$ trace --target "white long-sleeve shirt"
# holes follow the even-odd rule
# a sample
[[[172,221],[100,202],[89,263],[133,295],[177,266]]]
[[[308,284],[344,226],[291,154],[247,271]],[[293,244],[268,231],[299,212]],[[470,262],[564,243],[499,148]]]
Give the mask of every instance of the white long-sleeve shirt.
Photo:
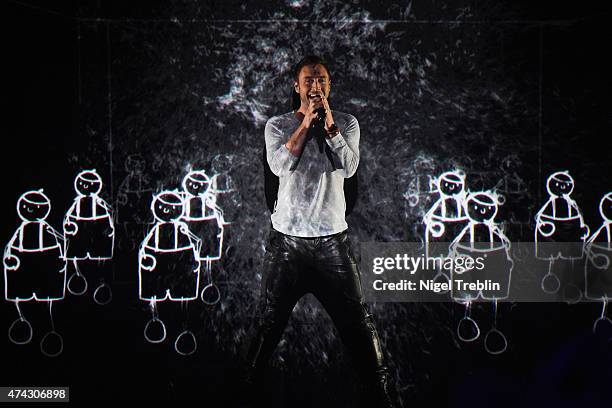
[[[324,145],[313,136],[314,131],[310,130],[301,155],[298,157],[291,154],[285,144],[301,123],[294,111],[270,118],[265,126],[265,138],[268,163],[272,172],[279,177],[279,190],[275,209],[271,217],[273,228],[287,235],[303,237],[318,237],[338,233],[348,228],[345,218],[346,204],[344,194],[344,179],[353,176],[357,169],[359,161],[359,147],[360,131],[357,119],[352,115],[332,110],[335,123],[341,132],[332,138],[324,137]]]

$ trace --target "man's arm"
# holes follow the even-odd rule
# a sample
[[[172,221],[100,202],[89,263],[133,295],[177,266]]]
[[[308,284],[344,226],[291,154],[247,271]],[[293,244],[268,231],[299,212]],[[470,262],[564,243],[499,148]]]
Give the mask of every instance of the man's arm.
[[[353,116],[344,129],[340,129],[341,132],[332,137],[327,137],[326,140],[331,150],[337,157],[342,167],[341,171],[344,177],[347,178],[352,177],[356,172],[359,162],[359,148],[360,130],[358,122]]]
[[[277,176],[283,176],[288,174],[295,169],[299,156],[293,155],[285,144],[283,144],[283,135],[279,128],[270,120],[266,123],[265,130],[265,137],[267,161],[272,172]]]
[[[317,119],[318,114],[315,110],[315,103],[311,101],[301,124],[293,133],[286,143],[282,145],[283,139],[283,135],[279,128],[270,120],[266,124],[265,133],[267,160],[271,170],[276,176],[286,175],[295,169],[298,159],[302,152],[306,139],[307,134],[313,120]]]

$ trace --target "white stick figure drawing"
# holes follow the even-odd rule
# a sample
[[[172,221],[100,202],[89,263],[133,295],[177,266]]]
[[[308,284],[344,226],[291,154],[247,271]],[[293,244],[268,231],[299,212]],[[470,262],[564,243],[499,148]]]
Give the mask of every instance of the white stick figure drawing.
[[[220,154],[214,157],[211,163],[212,172],[214,172],[214,191],[218,194],[228,193],[236,190],[235,184],[228,170],[232,168],[232,162],[234,159],[234,155]]]
[[[423,218],[426,226],[426,242],[442,242],[440,241],[452,242],[457,235],[464,227],[468,220],[464,210],[464,202],[466,197],[465,186],[465,174],[458,170],[444,173],[434,181],[436,189],[440,196]]]
[[[453,297],[462,300],[474,300],[480,297],[489,300],[508,298],[512,270],[514,264],[510,256],[510,241],[495,221],[501,199],[499,195],[490,191],[479,191],[481,192],[469,193],[464,203],[465,211],[469,219],[468,223],[452,242],[450,246],[452,256],[486,257],[486,266],[481,269],[474,268],[463,272],[453,269],[451,276],[452,280],[456,279],[476,281],[484,281],[488,279],[500,284],[500,290],[462,291],[453,291]],[[452,285],[455,290],[456,285]]]
[[[458,327],[458,335],[461,331],[461,325],[470,324],[474,326],[476,334],[474,338],[468,337],[459,338],[465,341],[474,341],[480,333],[477,323],[469,317],[469,303],[480,298],[493,301],[494,309],[494,324],[485,337],[485,350],[492,354],[499,354],[506,350],[507,341],[503,333],[497,329],[497,300],[508,298],[510,287],[512,270],[515,264],[510,256],[510,241],[495,221],[499,205],[503,203],[503,199],[497,193],[490,191],[481,191],[468,194],[464,203],[464,210],[470,220],[449,246],[451,255],[454,259],[463,258],[481,259],[482,267],[464,268],[460,269],[456,267],[451,270],[451,291],[453,299],[466,304],[466,315]],[[499,289],[492,286],[479,290],[460,287],[466,283],[487,283],[499,284]]]
[[[612,192],[608,192],[601,200],[599,206],[600,215],[602,216],[603,222],[599,229],[586,241],[585,251],[587,255],[585,265],[586,290],[585,296],[590,299],[612,299],[612,245],[611,241],[612,233]]]
[[[411,166],[401,169],[400,173],[403,179],[408,179],[409,181],[406,189],[402,195],[405,199],[409,207],[413,207],[417,206],[423,197],[428,197],[433,193],[435,193],[434,181],[431,175],[435,170],[436,167],[433,158],[421,154],[417,154],[413,161]]]
[[[581,212],[577,204],[571,197],[574,187],[574,180],[567,171],[559,171],[549,176],[547,180],[547,189],[549,196],[548,200],[538,212],[535,218],[535,258],[549,260],[549,270],[542,280],[542,290],[548,293],[557,293],[561,286],[561,282],[558,277],[553,271],[553,264],[556,259],[573,260],[583,258],[584,246],[570,243],[584,242],[589,235],[589,228],[584,222]],[[581,290],[573,282],[566,286],[572,286],[578,292],[578,301],[581,296]],[[559,245],[551,245],[555,243],[563,243]]]
[[[606,324],[612,327],[612,320],[606,316],[607,303],[612,299],[612,192],[609,192],[600,200],[599,211],[603,221],[602,225],[595,231],[587,241],[585,247],[586,256],[585,265],[585,298],[592,300],[602,300],[602,312],[598,319],[594,322],[593,331],[602,330],[602,326]]]
[[[143,157],[138,154],[134,154],[127,157],[124,163],[124,168],[127,173],[126,176],[120,184],[118,190],[118,199],[120,204],[126,204],[128,200],[127,194],[135,194],[140,195],[151,191],[151,183],[149,178],[145,173],[146,163]]]
[[[493,320],[492,327],[486,334],[484,340],[484,348],[489,354],[496,355],[501,354],[506,351],[508,344],[507,338],[497,327],[498,303],[497,299],[492,301],[493,311]],[[472,342],[478,339],[481,333],[479,325],[471,316],[472,301],[466,301],[461,303],[465,306],[464,315],[459,321],[456,331],[457,337],[464,342]]]
[[[201,298],[206,304],[216,304],[220,298],[220,292],[217,287],[212,281],[212,262],[220,260],[223,252],[224,223],[222,211],[216,203],[215,177],[211,180],[203,170],[192,170],[184,178],[182,184],[186,209],[182,219],[188,226],[190,231],[196,235],[202,242],[198,256],[200,261],[205,263],[206,278],[207,282],[202,291]]]
[[[112,259],[113,255],[115,234],[112,209],[108,203],[99,196],[103,186],[102,180],[97,171],[95,169],[81,171],[74,180],[74,187],[77,194],[71,206],[64,217],[63,226],[65,238],[65,249],[66,259],[72,261],[76,272],[68,279],[67,288],[70,293],[77,295],[85,294],[88,285],[85,276],[80,273],[78,261],[89,260],[99,261]],[[110,287],[103,281],[94,292],[94,300],[101,305],[110,302],[112,295],[102,302],[98,297],[101,290],[106,289],[110,295]],[[74,290],[74,283],[76,279],[81,279],[83,290]]]
[[[199,257],[202,260],[220,260],[223,248],[223,230],[224,226],[222,210],[216,205],[216,198],[211,179],[201,170],[195,170],[188,173],[183,180],[182,184],[185,200],[186,211],[182,219],[197,236],[209,245],[202,245]]]
[[[5,299],[15,303],[19,317],[9,328],[9,339],[16,344],[28,344],[32,338],[32,326],[23,315],[18,303],[31,301],[48,302],[52,329],[42,338],[40,347],[43,353],[50,356],[56,356],[62,353],[63,347],[62,337],[55,331],[52,313],[52,302],[64,299],[66,286],[66,262],[63,251],[63,236],[46,221],[51,209],[51,204],[49,199],[42,190],[33,190],[22,194],[17,203],[17,210],[21,223],[5,248],[3,258],[5,289]],[[45,344],[54,337],[59,344],[58,350],[54,352],[47,352]],[[16,338],[15,334],[19,329],[19,325],[27,334],[20,339]]]
[[[425,225],[425,249],[427,257],[433,256],[448,255],[449,245],[462,230],[469,221],[464,209],[464,201],[466,196],[465,185],[465,173],[460,170],[454,170],[443,173],[437,178],[431,181],[439,197],[425,215],[423,221]],[[448,282],[450,277],[440,269],[434,278],[435,281],[441,280]]]
[[[146,171],[146,161],[140,154],[132,154],[125,159],[124,168],[127,173],[119,185],[116,196],[115,205],[116,219],[122,223],[133,223],[142,224],[146,223],[146,205],[144,209],[139,205],[143,196],[153,192],[152,182]],[[129,250],[134,249],[136,244],[134,244],[132,236],[122,236],[119,245]]]
[[[521,163],[519,157],[515,154],[511,154],[503,159],[500,164],[500,168],[502,177],[495,187],[494,186],[495,191],[500,191],[506,194],[522,194],[527,192],[527,186],[523,179],[519,176],[518,172],[521,167]]]
[[[610,249],[612,240],[612,192],[609,192],[600,200],[599,211],[603,221],[602,225],[591,235],[587,241],[587,245],[595,245],[601,248]]]
[[[185,222],[180,219],[184,216],[185,203],[181,194],[177,191],[164,191],[154,196],[150,207],[154,217],[155,223],[141,244],[138,257],[139,267],[139,299],[148,301],[151,307],[152,317],[145,327],[145,338],[152,343],[158,343],[164,341],[166,334],[165,327],[157,314],[156,303],[165,300],[186,302],[197,299],[199,291],[200,273],[200,262],[199,257],[201,240],[192,233]],[[194,342],[194,349],[186,353],[178,349],[179,339],[185,336],[192,337],[195,341],[195,336],[190,331],[186,330],[180,334],[175,343],[176,351],[182,354],[192,354],[198,345]],[[149,333],[155,323],[163,328],[163,336],[154,339]]]

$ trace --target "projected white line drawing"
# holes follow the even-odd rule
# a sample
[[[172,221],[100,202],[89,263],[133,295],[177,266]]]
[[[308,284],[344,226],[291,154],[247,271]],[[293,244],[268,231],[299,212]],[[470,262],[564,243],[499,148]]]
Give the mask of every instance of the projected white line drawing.
[[[184,178],[182,184],[186,208],[182,219],[187,225],[190,231],[202,241],[198,255],[199,260],[205,262],[205,278],[207,282],[201,293],[201,299],[207,304],[216,304],[220,299],[220,292],[217,286],[212,282],[212,263],[221,259],[223,251],[224,227],[223,212],[216,203],[215,177],[211,180],[203,170],[191,170]]]
[[[5,248],[3,257],[5,292],[5,299],[15,303],[19,316],[9,328],[9,339],[16,344],[28,344],[32,337],[32,327],[22,313],[18,303],[31,301],[48,302],[51,319],[52,331],[43,337],[41,344],[41,349],[46,355],[53,356],[59,355],[62,351],[62,346],[57,353],[48,353],[44,346],[51,335],[58,337],[61,344],[61,336],[55,331],[51,312],[52,302],[64,299],[66,287],[66,261],[63,251],[63,236],[45,221],[51,210],[51,204],[49,199],[42,190],[31,190],[21,195],[17,203],[17,210],[21,223]],[[25,340],[16,338],[15,333],[21,324],[29,334],[25,336]]]
[[[484,349],[491,354],[501,354],[507,349],[507,338],[497,327],[497,305],[498,299],[506,299],[509,295],[512,271],[514,263],[510,256],[510,241],[495,221],[499,207],[504,201],[502,197],[493,191],[469,192],[463,203],[469,222],[450,244],[450,256],[455,259],[463,257],[482,260],[483,268],[475,268],[460,270],[456,267],[451,270],[451,295],[455,300],[465,304],[466,308],[465,316],[460,321],[457,328],[458,337],[463,341],[469,342],[477,339],[481,333],[476,321],[471,318],[469,314],[471,302],[480,298],[493,301],[493,326],[484,337]],[[458,284],[467,282],[471,283],[486,282],[487,280],[500,285],[499,289],[458,289]],[[466,332],[475,333],[470,337],[461,333]]]
[[[471,316],[471,303],[472,302],[468,301],[463,302],[465,309],[464,316],[460,320],[457,327],[457,335],[459,339],[465,342],[471,342],[477,340],[480,335],[480,329],[478,325],[475,320]]]
[[[605,245],[599,245],[607,248],[611,248],[612,239],[612,192],[609,192],[600,200],[599,209],[603,222],[599,229],[598,228],[587,241],[588,244],[600,243]]]
[[[409,206],[413,207],[417,206],[420,201],[422,196],[430,195],[430,194],[438,192],[435,184],[437,180],[433,179],[430,175],[424,176],[426,175],[414,174],[411,178],[406,190],[403,194],[403,196],[407,201]]]
[[[199,291],[200,271],[200,262],[199,257],[201,240],[189,231],[187,224],[181,220],[185,211],[185,203],[181,194],[177,191],[164,191],[154,196],[150,207],[154,217],[155,223],[141,244],[138,257],[139,269],[139,299],[150,302],[152,317],[145,327],[145,338],[152,343],[157,343],[165,340],[165,325],[157,316],[156,303],[167,300],[184,302],[197,299]],[[156,339],[148,333],[154,323],[161,325],[164,335],[161,339]],[[194,349],[187,353],[177,350],[180,354],[192,354],[198,346],[194,342]]]
[[[535,219],[535,255],[537,259],[549,260],[549,271],[543,278],[541,284],[542,290],[547,293],[557,293],[561,287],[561,282],[559,278],[553,271],[553,264],[557,259],[570,260],[575,260],[583,257],[584,245],[549,245],[554,242],[567,243],[584,242],[589,235],[589,227],[585,224],[580,210],[576,202],[570,197],[574,187],[574,180],[567,170],[554,173],[548,177],[547,182],[548,200],[537,213]],[[573,286],[578,293],[577,301],[582,295],[582,291],[573,282],[567,286]]]
[[[498,308],[497,299],[492,302],[493,308],[493,323],[492,327],[485,336],[484,341],[484,345],[485,349],[489,354],[496,355],[501,354],[506,351],[508,344],[507,338],[497,327],[497,314]]]
[[[468,218],[464,210],[464,202],[466,197],[465,184],[465,174],[460,171],[444,172],[441,176],[433,181],[440,196],[423,218],[426,225],[426,242],[430,242],[443,241],[452,242],[458,233],[462,231]]]
[[[145,209],[142,209],[139,204],[144,195],[153,192],[152,182],[149,176],[146,172],[146,160],[139,154],[132,154],[127,157],[124,163],[124,169],[127,174],[118,186],[115,202],[115,215],[117,220],[122,223],[129,222],[139,224],[144,224],[147,222]],[[132,236],[119,239],[118,245],[122,248],[129,250],[135,249],[136,245]]]
[[[606,316],[606,312],[609,299],[605,296],[602,301],[602,307],[601,312],[598,318],[594,322],[592,328],[593,334],[600,335],[600,332],[605,335],[607,333],[611,333],[612,327],[612,320],[610,317]],[[608,341],[612,341],[612,337],[610,337]]]
[[[48,302],[51,327],[51,330],[44,335],[40,342],[40,349],[43,354],[49,357],[55,357],[60,355],[63,351],[63,347],[64,345],[62,336],[56,331],[52,311],[52,302]],[[46,351],[50,346],[45,344],[50,343],[52,347],[54,338],[57,343],[58,343],[56,351],[52,352]]]
[[[486,259],[483,269],[473,268],[469,270],[461,271],[456,268],[451,270],[452,292],[453,298],[457,300],[474,300],[479,297],[489,300],[503,299],[508,297],[514,263],[510,256],[510,241],[495,221],[499,206],[503,201],[497,193],[490,191],[481,191],[468,194],[464,203],[464,209],[470,221],[450,244],[450,252],[453,257],[466,257]],[[470,290],[457,290],[456,280],[468,281],[472,282],[489,280],[500,285],[500,289]]]
[[[213,189],[216,194],[221,194],[236,191],[235,184],[229,171],[232,167],[233,155],[223,154],[219,154],[214,157],[211,163],[211,169],[214,174]]]
[[[202,241],[211,241],[207,249],[203,244],[198,255],[201,260],[210,260],[215,261],[221,258],[223,247],[223,229],[224,225],[222,211],[216,204],[215,193],[211,181],[204,171],[200,170],[195,170],[188,173],[183,180],[182,185],[185,198],[185,213],[182,219],[188,226],[190,230],[196,234]],[[211,240],[212,236],[216,239]],[[201,227],[205,227],[204,231]]]
[[[77,194],[71,206],[64,217],[63,226],[65,238],[65,251],[66,259],[73,262],[75,273],[68,279],[67,288],[70,293],[80,296],[86,292],[88,285],[87,280],[78,267],[78,261],[89,260],[102,261],[112,259],[114,248],[115,231],[113,221],[112,209],[108,203],[99,196],[103,186],[102,180],[96,170],[82,170],[74,179],[74,189]],[[94,300],[99,304],[108,304],[112,298],[112,293],[108,285],[103,280],[94,292]],[[109,295],[108,299],[100,302],[99,295],[103,289],[108,291]],[[83,289],[79,291],[74,289],[74,281],[80,278]]]
[[[521,167],[521,162],[519,158],[516,154],[512,154],[503,158],[500,164],[501,178],[494,188],[495,191],[502,192],[508,194],[522,194],[527,192],[527,186],[523,179],[519,176],[518,172]]]
[[[181,310],[185,316],[182,326],[182,330],[177,337],[174,342],[174,348],[177,353],[181,355],[186,356],[193,354],[197,348],[197,341],[194,333],[188,329],[188,315],[187,310],[189,302],[180,302]]]
[[[124,168],[127,173],[126,176],[120,184],[118,190],[118,199],[121,204],[126,204],[128,200],[127,194],[134,194],[141,195],[148,192],[151,192],[151,181],[145,173],[146,163],[143,157],[138,154],[134,154],[127,157],[124,163]]]
[[[484,338],[484,348],[489,354],[496,355],[501,354],[507,350],[508,342],[506,337],[497,327],[498,302],[495,299],[492,303],[493,309],[493,323],[491,328],[486,334]],[[461,303],[465,306],[464,316],[460,320],[457,326],[456,333],[458,338],[464,342],[471,342],[475,341],[479,338],[481,333],[479,325],[471,316],[471,311],[472,301],[465,301]]]
[[[465,184],[465,173],[460,170],[456,170],[443,173],[438,178],[431,180],[431,184],[436,187],[434,191],[438,193],[439,197],[425,215],[423,221],[425,225],[425,249],[427,257],[440,255],[447,256],[449,248],[448,243],[452,242],[463,229],[468,221],[464,208],[464,201],[466,197]],[[450,280],[449,276],[440,269],[434,278],[434,282],[442,280],[446,282]]]
[[[432,193],[436,193],[436,188],[434,185],[434,180],[431,174],[435,171],[436,166],[432,158],[421,153],[416,155],[410,166],[402,169],[401,172],[402,178],[409,180],[407,187],[403,194],[409,207],[414,207],[418,205],[421,200],[426,197],[429,198]]]
[[[600,200],[599,209],[600,214],[603,219],[602,225],[592,235],[587,241],[585,247],[586,256],[585,265],[585,297],[592,300],[602,300],[604,303],[604,315],[605,313],[605,306],[608,300],[612,299],[612,229],[612,192],[609,192]]]
[[[151,312],[152,316],[150,320],[146,324],[144,330],[144,336],[147,341],[154,344],[163,342],[166,338],[167,334],[165,325],[162,320],[158,316],[158,312],[155,298],[150,300],[149,305]],[[161,330],[161,336],[157,338],[150,337],[150,332],[155,330],[155,325],[159,326],[158,330]]]

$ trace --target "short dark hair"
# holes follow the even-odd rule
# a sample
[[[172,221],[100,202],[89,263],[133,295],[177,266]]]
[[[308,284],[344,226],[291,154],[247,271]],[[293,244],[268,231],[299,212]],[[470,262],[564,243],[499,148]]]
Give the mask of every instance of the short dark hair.
[[[328,74],[331,78],[331,73],[329,68],[328,63],[324,58],[317,56],[313,55],[309,55],[301,59],[295,66],[293,71],[295,80],[297,80],[301,71],[304,66],[313,65],[320,65],[324,66]]]
[[[313,65],[322,65],[326,70],[329,76],[331,77],[331,73],[330,71],[328,62],[324,58],[314,55],[309,55],[304,57],[295,65],[293,70],[293,74],[295,81],[298,81],[300,72],[304,66]],[[292,105],[292,109],[295,110],[299,109],[301,103],[299,94],[292,88],[292,95],[291,99]]]

